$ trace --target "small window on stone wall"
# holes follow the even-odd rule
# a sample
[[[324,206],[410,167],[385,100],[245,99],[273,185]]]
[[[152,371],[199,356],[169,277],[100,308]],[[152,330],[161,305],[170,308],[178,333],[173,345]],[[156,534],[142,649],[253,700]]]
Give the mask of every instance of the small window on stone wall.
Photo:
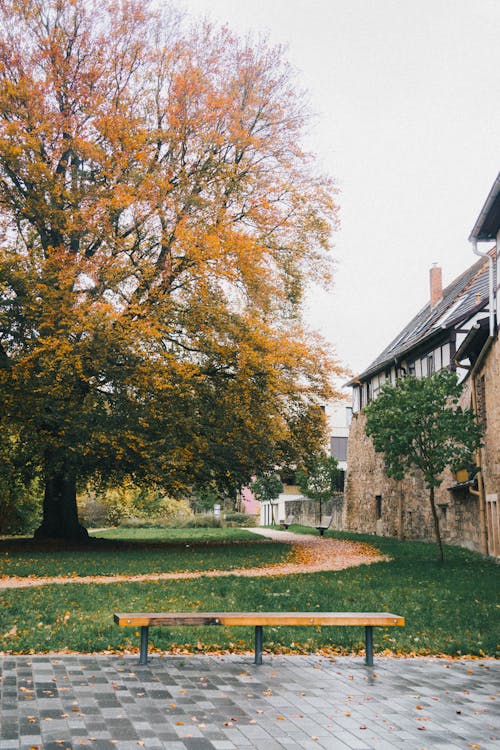
[[[443,531],[447,526],[447,516],[448,506],[444,504],[439,504],[439,508],[441,515],[441,522],[443,525]]]
[[[376,520],[381,520],[382,516],[382,497],[381,495],[377,495],[375,496],[376,506]]]

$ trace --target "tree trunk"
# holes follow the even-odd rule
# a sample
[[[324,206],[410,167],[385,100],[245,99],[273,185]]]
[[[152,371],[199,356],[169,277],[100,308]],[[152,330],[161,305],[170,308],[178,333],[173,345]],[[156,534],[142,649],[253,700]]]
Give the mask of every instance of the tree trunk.
[[[404,498],[403,493],[402,482],[399,482],[398,505],[398,524],[397,528],[398,540],[404,540],[405,536],[404,531]]]
[[[434,522],[434,526],[436,542],[438,549],[438,560],[443,563],[444,560],[444,555],[442,541],[440,532],[439,521],[436,508],[434,495],[435,493],[434,488],[432,485],[430,488],[430,495],[429,495],[433,518]]]
[[[53,539],[59,539],[71,541],[84,541],[89,538],[87,530],[79,523],[76,498],[76,478],[73,473],[63,469],[50,474],[46,477],[43,507],[43,521],[39,528],[35,530],[34,536],[36,540]]]

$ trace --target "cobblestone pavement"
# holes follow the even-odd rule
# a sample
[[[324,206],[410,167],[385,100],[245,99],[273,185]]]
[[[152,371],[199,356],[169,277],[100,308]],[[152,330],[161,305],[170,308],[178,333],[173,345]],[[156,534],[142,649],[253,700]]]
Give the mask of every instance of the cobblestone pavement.
[[[99,655],[0,656],[1,731],[0,750],[53,750],[84,748],[95,750],[135,750],[139,747],[174,750],[310,750],[321,748],[332,750],[458,750],[500,748],[499,709],[500,672],[494,660],[467,661],[461,660],[376,658],[374,668],[365,667],[360,657],[325,658],[317,656],[266,656],[263,666],[255,667],[251,655],[208,656],[152,656],[148,665],[140,668],[137,656]]]

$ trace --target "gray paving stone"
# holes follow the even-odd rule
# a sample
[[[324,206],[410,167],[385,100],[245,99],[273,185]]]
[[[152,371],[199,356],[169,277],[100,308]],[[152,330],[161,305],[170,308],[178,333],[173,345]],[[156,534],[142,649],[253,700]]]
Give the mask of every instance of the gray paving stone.
[[[375,668],[366,668],[360,659],[347,657],[334,660],[311,656],[268,657],[260,668],[251,663],[251,657],[233,656],[152,657],[148,665],[139,667],[136,656],[46,655],[0,657],[0,750],[60,750],[65,747],[75,750],[131,750],[143,747],[154,750],[369,750],[463,750],[475,744],[483,750],[500,750],[500,672],[498,663],[488,659],[476,662],[429,659],[377,659]]]

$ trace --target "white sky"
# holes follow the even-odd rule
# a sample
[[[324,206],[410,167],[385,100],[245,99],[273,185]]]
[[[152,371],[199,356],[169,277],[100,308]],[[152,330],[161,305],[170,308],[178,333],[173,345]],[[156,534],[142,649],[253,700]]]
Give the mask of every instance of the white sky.
[[[428,300],[428,270],[434,261],[442,266],[445,286],[476,260],[467,239],[500,167],[500,0],[178,0],[175,4],[195,16],[207,16],[243,34],[249,31],[268,34],[270,42],[288,44],[288,59],[299,72],[299,80],[308,91],[312,110],[318,115],[306,145],[317,154],[320,169],[334,177],[340,189],[341,229],[336,233],[334,255],[336,261],[335,288],[329,295],[315,292],[308,316],[311,322],[332,343],[339,358],[355,372],[363,370]]]

